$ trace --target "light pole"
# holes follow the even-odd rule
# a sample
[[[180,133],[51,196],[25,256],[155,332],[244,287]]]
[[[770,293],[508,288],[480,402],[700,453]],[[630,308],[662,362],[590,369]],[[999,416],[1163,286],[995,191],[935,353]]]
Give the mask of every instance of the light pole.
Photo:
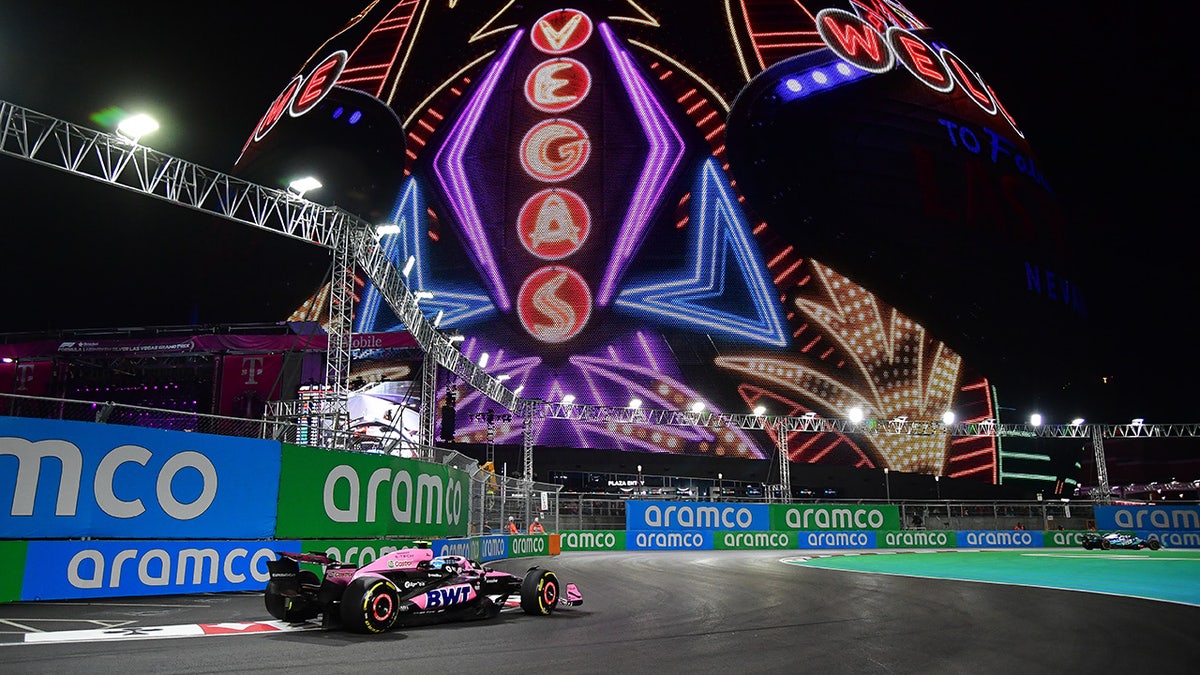
[[[718,475],[718,500],[723,499],[723,473],[719,472]]]
[[[889,468],[885,467],[883,470],[885,478],[885,487],[887,500],[890,505],[890,487]]]
[[[935,483],[937,491],[937,498],[940,502],[941,499],[940,488],[940,475],[935,475]]]
[[[637,484],[635,492],[635,495],[640,496],[642,492],[642,465],[638,464],[637,467]]]

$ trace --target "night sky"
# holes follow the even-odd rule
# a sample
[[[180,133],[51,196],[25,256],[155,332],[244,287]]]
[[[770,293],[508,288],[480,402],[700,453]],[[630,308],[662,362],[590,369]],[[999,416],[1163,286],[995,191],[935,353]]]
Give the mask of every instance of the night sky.
[[[1090,421],[1123,422],[1136,415],[1155,423],[1199,420],[1188,399],[1200,369],[1195,347],[1193,297],[1199,288],[1192,258],[1195,218],[1187,207],[1196,141],[1193,72],[1185,53],[1200,14],[1192,3],[1166,5],[1167,11],[1137,12],[1134,3],[1084,0],[983,2],[911,1],[906,5],[945,36],[959,54],[991,83],[1023,128],[1071,224],[1077,254],[1088,261],[1089,312],[1101,354],[1095,377],[1109,376],[1112,388]],[[266,107],[311,53],[358,10],[361,3],[234,2],[171,3],[126,0],[122,2],[0,2],[0,99],[84,126],[99,128],[88,116],[111,106],[154,114],[163,128],[144,141],[159,151],[226,172]],[[323,282],[330,260],[320,249],[4,156],[0,168],[4,196],[2,281],[5,287],[0,333],[98,327],[271,322],[283,319]]]

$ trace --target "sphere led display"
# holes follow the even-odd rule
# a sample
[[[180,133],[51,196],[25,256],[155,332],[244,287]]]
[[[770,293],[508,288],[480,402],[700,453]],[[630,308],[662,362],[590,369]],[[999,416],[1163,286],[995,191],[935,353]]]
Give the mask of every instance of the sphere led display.
[[[939,419],[950,409],[964,422],[996,417],[995,378],[1020,359],[1035,372],[1047,355],[1011,317],[1015,313],[1069,336],[1084,315],[1083,295],[1070,279],[1059,211],[1017,120],[991,85],[913,13],[894,0],[689,2],[648,0],[555,2],[372,2],[319,48],[281,93],[249,138],[235,169],[241,176],[267,182],[304,164],[335,183],[322,196],[371,221],[399,226],[382,240],[398,268],[413,258],[408,285],[434,294],[421,305],[467,337],[460,348],[526,398],[622,406],[637,398],[649,407],[684,411],[698,401],[709,411],[838,417],[857,406],[871,419]],[[853,438],[831,431],[788,438],[791,459],[998,480],[998,451],[993,439],[879,435]],[[573,423],[546,419],[535,430],[538,445],[766,458],[777,445],[772,431]],[[405,330],[368,281],[355,308],[355,331]],[[459,420],[474,420],[494,404],[472,391],[457,401]],[[482,442],[486,426],[475,421],[457,426],[458,440]],[[520,420],[498,426],[496,442],[521,442]]]

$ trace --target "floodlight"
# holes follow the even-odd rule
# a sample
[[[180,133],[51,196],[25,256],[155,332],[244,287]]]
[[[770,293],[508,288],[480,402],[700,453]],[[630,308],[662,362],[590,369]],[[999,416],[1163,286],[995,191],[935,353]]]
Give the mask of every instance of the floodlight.
[[[121,121],[116,130],[118,135],[135,143],[144,135],[156,131],[159,127],[157,121],[145,114],[136,114]]]
[[[306,176],[292,181],[288,186],[288,190],[295,194],[301,198],[309,191],[322,187],[322,183],[314,177],[310,176]]]

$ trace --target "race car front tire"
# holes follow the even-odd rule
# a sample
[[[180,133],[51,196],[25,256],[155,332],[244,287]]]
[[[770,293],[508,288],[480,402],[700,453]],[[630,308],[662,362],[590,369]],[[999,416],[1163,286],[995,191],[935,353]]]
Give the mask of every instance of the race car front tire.
[[[1147,540],[1147,546],[1152,550],[1158,550],[1161,548],[1161,544],[1158,540],[1154,539]]]
[[[366,577],[352,581],[344,592],[341,607],[342,626],[350,631],[364,633],[382,633],[391,628],[397,620],[399,609],[399,595],[394,585],[386,579]]]
[[[556,575],[552,572],[545,570],[531,569],[526,574],[521,587],[521,606],[526,614],[547,616],[551,614],[558,602],[560,586]]]
[[[1103,550],[1107,550],[1111,549],[1112,543],[1107,539],[1102,538],[1099,543],[1099,547]]]
[[[303,593],[303,589],[307,586],[310,591],[320,585],[320,580],[316,574],[308,570],[302,570],[297,573],[296,579],[298,586],[302,589],[300,595],[295,595],[294,586],[291,594],[282,593],[278,582],[274,581],[269,582],[264,594],[264,603],[269,614],[280,620],[292,623],[302,622],[316,617],[320,612],[319,606],[312,599],[311,595]]]

